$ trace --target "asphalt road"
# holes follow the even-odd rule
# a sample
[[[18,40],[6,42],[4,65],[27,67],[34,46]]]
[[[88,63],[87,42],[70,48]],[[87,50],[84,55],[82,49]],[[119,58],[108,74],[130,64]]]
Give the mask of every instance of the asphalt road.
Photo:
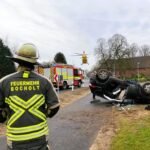
[[[50,136],[50,140],[51,150],[88,150],[91,145],[96,137],[98,132],[102,126],[106,125],[112,121],[112,108],[110,104],[102,103],[90,103],[92,96],[90,93],[89,95],[83,98],[60,110],[58,114],[53,118],[49,120]]]
[[[89,95],[61,109],[57,115],[53,118],[52,119],[48,119],[49,125],[50,130],[49,143],[51,146],[51,150],[88,150],[91,145],[96,137],[98,132],[101,128],[101,127],[106,125],[112,121],[112,109],[111,105],[101,102],[103,103],[92,103],[91,105],[90,101],[92,100],[92,96],[90,93]],[[6,150],[6,141],[5,137],[1,137],[0,140],[0,150]]]

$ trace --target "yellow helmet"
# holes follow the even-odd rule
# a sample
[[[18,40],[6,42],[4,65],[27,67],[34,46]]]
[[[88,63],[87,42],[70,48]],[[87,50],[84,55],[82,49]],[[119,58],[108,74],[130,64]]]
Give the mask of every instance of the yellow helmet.
[[[36,64],[37,62],[38,56],[37,47],[36,49],[35,45],[29,43],[25,43],[27,44],[23,44],[16,52],[15,51],[16,57],[12,57],[11,59],[16,62],[20,63],[21,62],[25,62],[33,64]]]

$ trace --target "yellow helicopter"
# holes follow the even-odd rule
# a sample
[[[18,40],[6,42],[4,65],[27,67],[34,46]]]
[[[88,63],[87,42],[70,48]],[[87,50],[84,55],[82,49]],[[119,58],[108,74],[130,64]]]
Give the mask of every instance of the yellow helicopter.
[[[84,53],[74,53],[73,57],[74,56],[81,56],[82,60],[82,66],[84,64],[88,64],[87,55],[89,55],[85,53],[85,51],[82,52]]]

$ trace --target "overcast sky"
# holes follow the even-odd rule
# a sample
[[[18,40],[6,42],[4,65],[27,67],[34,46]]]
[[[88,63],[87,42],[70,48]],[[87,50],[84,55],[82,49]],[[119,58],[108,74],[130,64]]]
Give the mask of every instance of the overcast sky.
[[[18,48],[22,44],[27,42],[34,43],[37,47],[39,51],[41,60],[52,60],[54,56],[57,52],[62,52],[65,56],[68,63],[87,69],[91,68],[96,61],[96,59],[93,55],[96,42],[99,38],[103,38],[107,39],[111,37],[116,33],[121,34],[126,37],[129,43],[135,42],[139,45],[146,44],[150,44],[150,0],[0,0],[0,38],[7,42],[10,47],[14,47]],[[81,65],[81,61],[80,57],[70,56],[76,53],[81,53],[84,51],[89,54],[89,65]]]

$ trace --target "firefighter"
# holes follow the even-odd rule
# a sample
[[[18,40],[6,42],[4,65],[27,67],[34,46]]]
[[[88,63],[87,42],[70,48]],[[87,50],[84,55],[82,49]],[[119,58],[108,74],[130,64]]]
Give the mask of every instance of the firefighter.
[[[48,131],[47,117],[51,118],[58,112],[59,108],[59,100],[57,95],[53,87],[51,82],[46,78],[38,74],[33,71],[38,59],[36,47],[32,44],[29,43],[22,45],[20,49],[16,53],[16,57],[10,57],[10,59],[17,63],[18,63],[17,72],[12,74],[8,75],[0,80],[0,122],[3,123],[6,121],[7,129],[7,144],[8,150],[48,150],[49,148],[47,139],[49,130]]]

